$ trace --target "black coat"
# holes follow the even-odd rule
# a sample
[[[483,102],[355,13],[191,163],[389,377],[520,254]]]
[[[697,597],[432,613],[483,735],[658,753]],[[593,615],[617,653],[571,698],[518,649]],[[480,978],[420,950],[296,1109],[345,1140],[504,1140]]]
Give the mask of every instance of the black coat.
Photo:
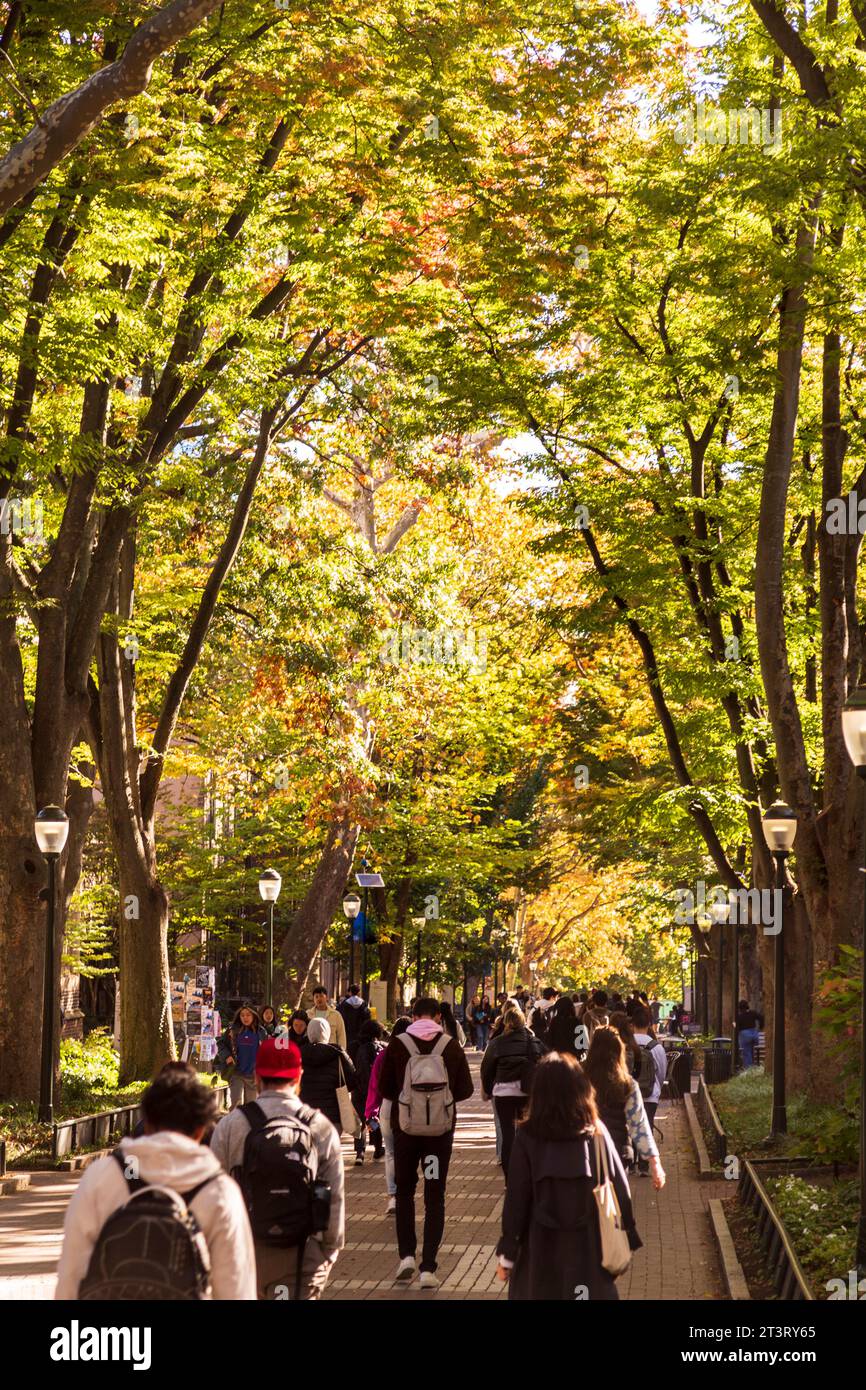
[[[509,1299],[527,1301],[618,1300],[615,1279],[602,1266],[597,1210],[593,1189],[597,1184],[593,1139],[589,1134],[564,1142],[533,1139],[522,1126],[517,1132],[511,1156],[503,1215],[503,1232],[496,1252],[515,1262],[510,1278]],[[622,1165],[612,1143],[607,1138],[608,1162],[632,1250],[642,1245],[636,1230],[628,1185]]]
[[[577,1049],[575,1039],[577,1024],[576,1012],[570,1001],[559,1000],[549,1012],[547,1029],[545,1040],[550,1050],[561,1053],[568,1053],[577,1056]]]
[[[383,1050],[384,1045],[380,1040],[367,1038],[359,1042],[354,1057],[354,1062],[356,1073],[356,1080],[352,1093],[352,1099],[356,1110],[361,1117],[365,1116],[367,1094],[369,1087],[370,1077],[375,1059],[379,1052]]]
[[[353,1058],[358,1043],[360,1030],[363,1024],[371,1018],[370,1010],[363,1002],[357,1005],[350,1004],[346,998],[338,1006],[338,1010],[344,1021],[346,1032],[346,1045],[348,1051]]]
[[[340,1132],[342,1128],[336,1090],[343,1083],[351,1090],[356,1086],[356,1072],[350,1057],[335,1044],[309,1043],[302,1053],[302,1072],[300,1094],[302,1102],[324,1113]],[[342,1060],[342,1080],[340,1064]]]
[[[525,1028],[521,1027],[506,1033],[500,1033],[488,1045],[481,1062],[481,1081],[484,1095],[491,1096],[494,1084],[521,1081],[526,1092],[532,1069],[540,1056],[548,1051],[547,1046]]]

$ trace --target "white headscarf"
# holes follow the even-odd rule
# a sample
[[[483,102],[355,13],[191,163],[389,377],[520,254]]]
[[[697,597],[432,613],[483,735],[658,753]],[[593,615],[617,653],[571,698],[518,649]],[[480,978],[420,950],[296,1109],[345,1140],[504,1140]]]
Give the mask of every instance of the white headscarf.
[[[311,1044],[329,1043],[331,1036],[331,1028],[329,1022],[325,1019],[314,1017],[309,1020],[307,1027],[307,1036]]]

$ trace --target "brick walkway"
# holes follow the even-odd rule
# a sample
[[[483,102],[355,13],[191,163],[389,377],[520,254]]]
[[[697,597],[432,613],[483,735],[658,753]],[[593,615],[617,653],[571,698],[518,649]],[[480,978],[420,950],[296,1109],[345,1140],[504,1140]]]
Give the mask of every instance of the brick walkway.
[[[477,1093],[460,1107],[454,1154],[449,1172],[446,1217],[446,1237],[439,1254],[440,1289],[435,1293],[422,1292],[416,1283],[405,1289],[392,1285],[397,1263],[393,1217],[385,1216],[384,1164],[368,1156],[363,1168],[353,1167],[351,1145],[344,1145],[347,1167],[347,1242],[325,1294],[328,1299],[507,1299],[507,1288],[495,1278],[494,1250],[499,1237],[504,1181],[496,1161],[492,1107],[480,1099],[477,1054],[468,1053]],[[682,1106],[661,1105],[656,1122],[664,1137],[660,1150],[668,1181],[662,1193],[656,1193],[649,1178],[635,1178],[632,1183],[637,1226],[644,1244],[618,1285],[621,1299],[705,1300],[725,1298],[705,1202],[719,1191],[717,1186],[698,1183],[693,1151]],[[419,1249],[423,1212],[420,1181],[416,1206]]]
[[[370,1157],[362,1168],[354,1167],[350,1143],[344,1146],[347,1162],[347,1241],[325,1294],[327,1299],[506,1299],[508,1289],[495,1279],[494,1249],[499,1236],[504,1183],[495,1156],[492,1107],[482,1102],[478,1090],[478,1057],[469,1053],[477,1094],[461,1108],[448,1185],[446,1235],[439,1257],[440,1290],[424,1294],[416,1285],[395,1289],[392,1282],[397,1264],[393,1217],[385,1217],[384,1163]],[[694,1301],[724,1298],[706,1207],[707,1197],[719,1195],[717,1183],[700,1185],[683,1109],[663,1104],[656,1119],[665,1139],[660,1151],[669,1179],[663,1192],[656,1194],[649,1179],[635,1179],[632,1185],[638,1229],[645,1244],[618,1285],[620,1298]],[[30,1191],[0,1199],[0,1300],[52,1298],[65,1206],[78,1179],[78,1174],[35,1174]],[[419,1242],[423,1207],[419,1183]]]

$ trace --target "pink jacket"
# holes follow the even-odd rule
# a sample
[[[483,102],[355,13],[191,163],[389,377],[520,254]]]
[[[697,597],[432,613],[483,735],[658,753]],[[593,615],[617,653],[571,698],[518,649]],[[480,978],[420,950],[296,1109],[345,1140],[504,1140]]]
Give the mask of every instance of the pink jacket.
[[[382,1100],[380,1089],[380,1077],[386,1049],[382,1048],[375,1059],[371,1071],[365,1107],[365,1117],[367,1121],[378,1116]]]

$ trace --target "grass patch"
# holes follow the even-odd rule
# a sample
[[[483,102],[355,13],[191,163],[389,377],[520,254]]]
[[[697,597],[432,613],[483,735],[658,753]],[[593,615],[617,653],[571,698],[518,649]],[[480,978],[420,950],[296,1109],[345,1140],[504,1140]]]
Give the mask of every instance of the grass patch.
[[[72,1039],[62,1040],[60,1050],[60,1085],[55,1105],[55,1116],[57,1120],[98,1112],[136,1103],[146,1086],[147,1081],[139,1081],[121,1088],[118,1083],[119,1059],[110,1039],[102,1030],[95,1030],[82,1042]],[[37,1103],[28,1101],[0,1102],[0,1139],[7,1142],[7,1164],[10,1169],[44,1166],[50,1163],[52,1127],[39,1121]]]
[[[772,1103],[772,1079],[760,1068],[751,1068],[728,1081],[710,1088],[712,1099],[729,1140],[728,1151],[744,1158],[803,1156],[822,1163],[856,1161],[858,1154],[858,1115],[838,1105],[824,1105],[802,1094],[789,1096],[787,1102],[788,1134],[770,1144],[766,1142],[770,1127]]]

